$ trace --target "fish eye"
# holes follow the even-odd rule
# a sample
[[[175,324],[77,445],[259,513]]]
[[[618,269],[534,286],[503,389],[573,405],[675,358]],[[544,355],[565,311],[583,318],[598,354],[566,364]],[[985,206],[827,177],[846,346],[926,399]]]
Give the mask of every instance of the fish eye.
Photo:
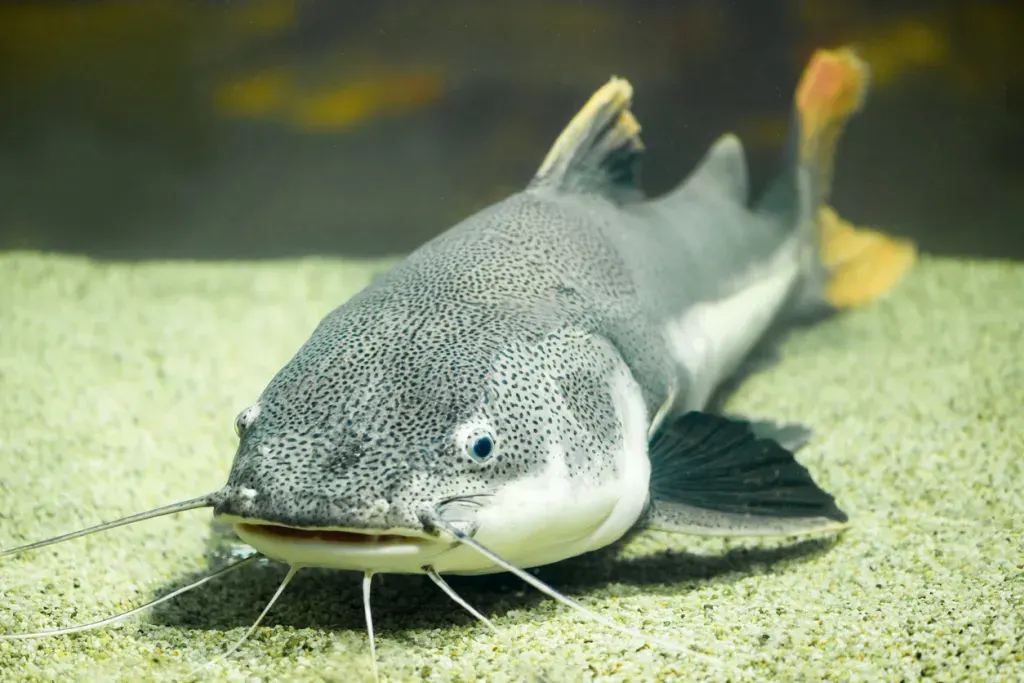
[[[461,437],[462,447],[467,455],[473,460],[478,463],[483,463],[492,457],[495,451],[495,439],[492,433],[485,427],[478,425],[466,425],[463,429]]]
[[[493,439],[488,435],[481,435],[473,442],[472,451],[474,457],[479,460],[484,460],[488,458],[493,451]]]
[[[251,426],[258,416],[260,411],[259,404],[248,407],[238,414],[234,423],[234,429],[237,437],[241,438],[247,429]]]
[[[457,449],[461,449],[467,458],[480,465],[493,458],[498,450],[498,444],[495,433],[485,421],[475,420],[459,426],[454,435]]]

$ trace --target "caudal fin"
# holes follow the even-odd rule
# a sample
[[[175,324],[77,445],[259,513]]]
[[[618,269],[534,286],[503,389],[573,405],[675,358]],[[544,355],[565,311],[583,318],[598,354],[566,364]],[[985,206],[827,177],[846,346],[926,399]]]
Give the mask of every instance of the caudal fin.
[[[876,231],[855,226],[839,217],[828,204],[837,143],[849,118],[862,107],[868,87],[869,73],[867,65],[848,47],[834,50],[819,50],[812,57],[801,78],[796,95],[796,107],[800,120],[800,158],[803,166],[811,170],[816,206],[820,207],[817,218],[817,234],[820,262],[825,271],[823,298],[832,306],[839,309],[855,307],[872,301],[891,289],[916,260],[916,248],[911,242]]]

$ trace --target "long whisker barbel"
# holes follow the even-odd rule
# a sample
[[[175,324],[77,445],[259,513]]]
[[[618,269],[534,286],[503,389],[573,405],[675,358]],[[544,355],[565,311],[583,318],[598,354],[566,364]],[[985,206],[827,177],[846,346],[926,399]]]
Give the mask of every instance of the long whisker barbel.
[[[121,621],[139,613],[154,607],[247,565],[263,558],[260,553],[255,554],[233,563],[172,592],[151,601],[145,604],[122,613],[97,621],[77,626],[28,633],[10,634],[0,634],[0,641],[30,639],[73,634],[101,628]]]
[[[463,598],[431,567],[428,566],[423,568],[428,577],[449,597],[479,621],[492,630],[497,630],[494,624],[486,617],[472,606]]]
[[[213,506],[215,493],[209,493],[202,496],[170,504],[108,522],[102,523],[92,526],[24,545],[0,551],[0,559],[5,557],[68,541],[111,529],[158,517],[195,509]]]
[[[593,611],[557,590],[528,572],[507,561],[470,536],[443,520],[435,519],[433,523],[455,538],[459,542],[475,551],[543,593],[591,620],[650,644],[655,644],[671,651],[679,651],[705,658],[711,662],[720,663],[720,660],[707,653],[694,649],[694,647],[672,642],[620,625]]]
[[[302,567],[301,565],[290,565],[286,575],[267,604],[254,622],[236,642],[226,651],[189,673],[188,677],[194,676],[195,674],[217,662],[227,658],[239,649],[251,635],[259,625],[276,602],[295,575]]]

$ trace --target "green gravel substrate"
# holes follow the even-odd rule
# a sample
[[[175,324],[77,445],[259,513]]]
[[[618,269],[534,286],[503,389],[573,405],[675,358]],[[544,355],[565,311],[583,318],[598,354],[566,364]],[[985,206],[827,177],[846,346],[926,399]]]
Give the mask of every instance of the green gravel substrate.
[[[540,574],[557,587],[623,625],[701,648],[711,657],[655,649],[583,619],[504,576],[454,580],[457,589],[496,623],[500,636],[486,631],[422,577],[382,576],[373,592],[379,663],[385,680],[513,680],[533,671],[555,680],[1020,680],[1024,667],[1024,264],[925,259],[890,296],[866,309],[840,316],[788,339],[783,362],[745,382],[727,408],[753,416],[807,423],[816,435],[799,457],[851,516],[853,527],[839,538],[797,543],[706,540],[661,534],[640,535],[621,547],[546,568]],[[327,311],[366,284],[387,263],[315,260],[263,263],[106,263],[29,253],[0,254],[0,549],[214,490],[223,483],[234,451],[233,417],[249,404]],[[192,511],[0,560],[0,634],[59,627],[101,618],[152,599],[222,563],[222,547],[210,539],[209,511]],[[174,680],[224,651],[251,624],[284,575],[283,567],[250,566],[150,612],[104,630],[40,640],[0,641],[0,680]],[[356,574],[309,571],[300,574],[246,645],[202,674],[209,680],[368,680],[370,669]]]

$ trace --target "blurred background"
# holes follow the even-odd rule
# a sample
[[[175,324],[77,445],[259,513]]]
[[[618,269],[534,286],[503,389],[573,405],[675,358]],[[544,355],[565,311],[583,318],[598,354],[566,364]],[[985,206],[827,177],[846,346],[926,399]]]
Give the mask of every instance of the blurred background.
[[[851,125],[840,150],[833,202],[847,218],[913,237],[928,253],[1024,259],[1024,12],[1014,0],[791,0],[620,0],[483,2],[479,0],[342,0],[128,1],[0,2],[0,249],[41,249],[111,258],[247,259],[307,255],[380,255],[407,252],[473,211],[524,186],[561,129],[591,93],[613,74],[630,78],[636,89],[634,109],[648,147],[643,180],[649,193],[662,192],[682,179],[716,136],[732,129],[746,142],[756,184],[768,179],[783,141],[793,89],[813,48],[853,42],[873,68],[874,86],[867,108]]]

